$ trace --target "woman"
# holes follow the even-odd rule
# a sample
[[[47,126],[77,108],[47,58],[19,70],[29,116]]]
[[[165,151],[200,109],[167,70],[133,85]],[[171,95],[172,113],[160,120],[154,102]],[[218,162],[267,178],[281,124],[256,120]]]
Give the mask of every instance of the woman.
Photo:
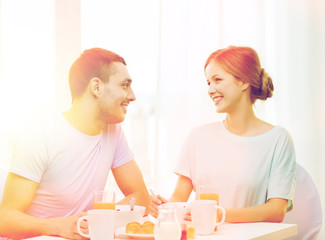
[[[273,96],[273,81],[261,66],[257,53],[252,48],[231,46],[212,53],[207,60],[205,66],[205,71],[208,87],[208,93],[215,105],[217,113],[226,113],[223,121],[210,123],[196,128],[191,132],[184,145],[175,171],[179,176],[175,189],[169,201],[176,202],[182,202],[187,201],[192,191],[196,191],[200,185],[211,185],[218,186],[219,200],[219,205],[226,209],[226,222],[256,222],[260,221],[277,222],[282,222],[286,212],[291,206],[295,182],[295,156],[294,145],[288,132],[280,126],[274,126],[256,117],[254,113],[253,106],[257,99],[264,100]],[[152,203],[150,209],[152,215],[157,217],[157,206],[167,201],[159,195],[152,197]]]

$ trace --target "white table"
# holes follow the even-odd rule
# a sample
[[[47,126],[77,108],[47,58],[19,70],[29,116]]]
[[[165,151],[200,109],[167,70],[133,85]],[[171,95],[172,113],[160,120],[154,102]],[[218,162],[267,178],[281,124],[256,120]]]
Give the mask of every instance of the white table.
[[[268,223],[264,222],[259,222],[257,223],[242,223],[234,224],[226,223],[218,226],[218,231],[212,235],[208,236],[196,236],[195,240],[196,239],[213,240],[245,240],[251,239],[252,240],[278,240],[285,239],[289,237],[297,235],[297,224]]]
[[[218,226],[218,231],[211,235],[205,236],[196,236],[195,240],[196,239],[201,240],[260,240],[281,240],[293,236],[297,235],[297,225],[293,224],[273,223],[260,222],[258,223],[242,223],[234,224],[226,223]],[[28,240],[65,240],[67,239],[57,237],[47,236],[38,236],[40,237],[28,238]],[[132,239],[130,238],[121,236],[114,240],[128,239]],[[140,240],[142,239],[136,238]]]

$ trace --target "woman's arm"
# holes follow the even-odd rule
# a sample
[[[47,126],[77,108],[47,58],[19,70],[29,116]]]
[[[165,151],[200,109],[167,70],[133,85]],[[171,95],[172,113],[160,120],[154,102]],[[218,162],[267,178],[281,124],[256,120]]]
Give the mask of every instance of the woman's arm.
[[[153,217],[157,217],[158,213],[158,206],[161,204],[168,202],[186,202],[188,199],[193,189],[192,181],[189,178],[182,175],[179,175],[178,181],[177,182],[173,193],[171,197],[167,200],[161,196],[159,195],[156,196],[152,194],[151,196],[150,213]]]
[[[226,222],[282,222],[286,213],[286,209],[288,201],[289,200],[277,198],[273,198],[266,203],[262,205],[255,206],[243,208],[233,209],[226,209]],[[172,195],[169,199],[170,202],[184,202],[188,201],[188,199],[193,189],[193,185],[191,180],[184,176],[180,175],[177,182],[175,189]]]
[[[179,175],[179,177],[175,187],[174,191],[172,195],[169,199],[169,202],[187,202],[192,192],[194,187],[193,186],[191,179],[182,175]]]
[[[243,208],[233,209],[226,209],[226,222],[282,222],[286,213],[286,209],[288,200],[284,199],[277,198],[273,198],[266,203],[261,205]]]
[[[226,222],[282,222],[284,218],[286,211],[287,204],[288,200],[284,199],[277,198],[273,198],[266,203],[261,205],[243,208],[233,209],[226,209]],[[188,201],[190,195],[193,190],[193,186],[192,181],[188,178],[184,176],[180,175],[177,182],[176,186],[172,195],[169,199],[169,202],[184,202]],[[159,205],[157,202],[152,201],[151,208],[155,215],[157,215],[158,211],[157,209]],[[162,203],[167,202],[164,198],[161,198],[158,194],[158,199],[160,199]]]

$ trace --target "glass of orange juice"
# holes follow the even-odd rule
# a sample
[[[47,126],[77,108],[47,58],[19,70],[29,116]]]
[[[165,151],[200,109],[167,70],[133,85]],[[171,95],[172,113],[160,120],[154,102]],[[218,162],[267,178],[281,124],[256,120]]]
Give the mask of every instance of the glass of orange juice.
[[[201,200],[213,200],[217,201],[217,205],[219,205],[219,197],[218,188],[217,186],[207,185],[200,185],[198,191],[200,201]]]
[[[111,209],[115,210],[115,192],[113,191],[95,191],[94,194],[94,209]]]
[[[214,200],[218,203],[216,204],[219,205],[219,196],[218,187],[213,185],[199,185],[198,193],[200,201],[201,200]],[[218,214],[217,215],[217,222],[219,221],[218,218]],[[215,230],[217,230],[217,226],[215,226]],[[217,210],[218,213],[219,213],[219,212],[219,210]]]

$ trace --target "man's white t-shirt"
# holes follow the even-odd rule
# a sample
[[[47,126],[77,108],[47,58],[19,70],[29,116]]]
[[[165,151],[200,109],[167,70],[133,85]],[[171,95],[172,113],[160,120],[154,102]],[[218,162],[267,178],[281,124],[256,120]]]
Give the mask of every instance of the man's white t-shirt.
[[[108,125],[101,134],[94,136],[90,136],[82,133],[76,129],[60,114],[56,113],[50,115],[29,127],[19,140],[15,146],[10,171],[11,172],[38,183],[39,185],[34,198],[29,208],[26,213],[38,217],[61,217],[70,215],[93,208],[93,192],[96,190],[103,190],[105,186],[110,169],[118,167],[128,162],[134,158],[134,154],[129,147],[120,125]]]
[[[217,186],[219,194],[219,205],[226,208],[240,208],[264,204],[268,199],[275,198],[280,198],[292,200],[295,186],[295,152],[293,143],[289,134],[283,127],[276,126],[269,131],[261,135],[252,137],[243,137],[235,135],[230,132],[224,127],[223,122],[217,122],[208,124],[195,128],[190,134],[183,147],[178,164],[176,165],[175,172],[191,179],[195,190],[201,185],[210,185]]]

